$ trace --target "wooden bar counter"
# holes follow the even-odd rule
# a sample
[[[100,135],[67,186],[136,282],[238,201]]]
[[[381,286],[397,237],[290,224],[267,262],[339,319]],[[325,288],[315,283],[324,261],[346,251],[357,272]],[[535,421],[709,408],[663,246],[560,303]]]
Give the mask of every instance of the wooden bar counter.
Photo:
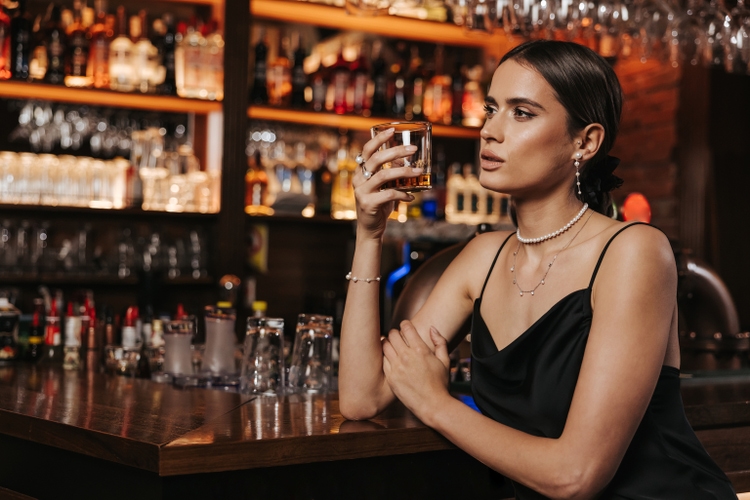
[[[422,424],[398,403],[376,418],[365,422],[346,421],[339,413],[337,395],[289,395],[281,397],[254,397],[212,389],[183,389],[146,380],[19,364],[0,368],[0,498],[138,498],[278,498],[282,499],[371,498],[504,498],[511,495],[501,478]],[[708,451],[729,474],[739,492],[750,490],[750,375],[687,379],[682,382],[687,415]]]

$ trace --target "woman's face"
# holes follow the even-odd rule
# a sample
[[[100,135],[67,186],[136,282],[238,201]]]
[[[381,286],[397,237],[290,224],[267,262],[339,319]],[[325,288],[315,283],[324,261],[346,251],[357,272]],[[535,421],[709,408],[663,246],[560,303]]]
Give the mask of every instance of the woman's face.
[[[568,135],[567,112],[557,99],[552,88],[534,68],[517,63],[511,59],[500,65],[495,71],[486,100],[486,120],[481,132],[481,157],[480,182],[487,188],[513,195],[517,199],[544,197],[557,190],[570,190],[575,181],[573,158],[576,148],[575,140]]]

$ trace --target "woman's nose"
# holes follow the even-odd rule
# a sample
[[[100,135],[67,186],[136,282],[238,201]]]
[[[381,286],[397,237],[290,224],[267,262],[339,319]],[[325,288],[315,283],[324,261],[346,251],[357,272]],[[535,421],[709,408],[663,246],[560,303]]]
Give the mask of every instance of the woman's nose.
[[[480,131],[480,138],[485,141],[491,141],[502,142],[502,132],[499,117],[496,116],[491,119],[487,119],[482,127]]]

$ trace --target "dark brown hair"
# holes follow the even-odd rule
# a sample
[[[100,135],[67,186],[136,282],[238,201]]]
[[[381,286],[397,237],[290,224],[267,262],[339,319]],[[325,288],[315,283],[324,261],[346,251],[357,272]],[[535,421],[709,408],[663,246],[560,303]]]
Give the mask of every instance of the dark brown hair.
[[[604,140],[596,155],[587,162],[581,171],[581,189],[583,193],[579,198],[588,203],[595,210],[606,215],[612,215],[612,202],[609,191],[621,185],[622,180],[611,174],[619,161],[608,156],[617,136],[622,107],[622,92],[618,78],[607,61],[591,49],[572,42],[541,40],[533,40],[519,45],[504,55],[500,64],[511,59],[536,70],[549,83],[568,115],[568,131],[571,137],[591,123],[598,123],[605,129]]]

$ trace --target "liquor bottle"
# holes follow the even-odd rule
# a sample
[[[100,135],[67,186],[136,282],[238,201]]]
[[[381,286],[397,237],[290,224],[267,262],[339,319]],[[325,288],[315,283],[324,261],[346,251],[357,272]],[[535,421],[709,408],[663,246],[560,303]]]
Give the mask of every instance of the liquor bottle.
[[[132,60],[131,65],[135,69],[136,83],[136,88],[142,93],[154,93],[157,83],[161,83],[162,76],[159,70],[158,51],[148,38],[146,12],[145,10],[140,10],[138,16],[132,16],[130,20],[130,33],[133,44]]]
[[[471,224],[479,224],[486,221],[487,215],[487,202],[486,191],[483,187],[474,173],[474,167],[470,162],[463,165],[464,189],[464,199],[467,204],[466,209],[466,223]]]
[[[407,92],[408,90],[407,100],[406,119],[418,121],[423,119],[423,110],[425,88],[429,79],[424,69],[423,60],[420,58],[418,46],[412,44],[411,51],[411,61],[408,75]]]
[[[110,89],[125,92],[130,92],[134,90],[136,78],[134,69],[132,63],[134,46],[127,32],[125,7],[120,5],[117,9],[117,29],[115,39],[111,42],[109,50],[109,71]]]
[[[203,86],[206,92],[205,98],[212,100],[223,100],[224,74],[224,47],[225,43],[223,37],[219,28],[217,20],[213,20],[205,26],[207,26],[205,37],[206,43],[203,50],[204,82]]]
[[[0,297],[0,361],[12,361],[20,358],[20,347],[18,341],[18,336],[20,312],[13,304],[11,304],[7,297]]]
[[[248,159],[248,169],[245,176],[245,213],[252,215],[273,215],[273,210],[268,205],[268,176],[263,166],[261,156],[260,150],[256,150],[253,156]]]
[[[299,32],[293,32],[294,39],[293,43],[295,47],[293,55],[293,64],[291,72],[292,85],[291,98],[291,106],[296,109],[302,109],[306,107],[305,90],[308,86],[307,81],[307,76],[304,70],[304,60],[306,55]]]
[[[65,344],[63,348],[63,368],[69,370],[75,370],[79,368],[81,364],[80,350],[81,346],[81,338],[82,320],[81,316],[74,314],[74,306],[73,302],[68,302],[67,313],[65,319]]]
[[[47,64],[44,81],[51,84],[63,84],[65,76],[66,37],[61,21],[61,11],[58,5],[52,5],[49,19],[45,29],[45,33]]]
[[[264,105],[268,104],[267,80],[267,66],[268,48],[266,44],[263,31],[261,31],[259,39],[254,50],[255,56],[253,78],[253,84],[250,96],[250,104],[260,105]]]
[[[176,33],[174,22],[174,16],[170,13],[165,13],[162,19],[164,24],[165,30],[163,37],[161,37],[161,46],[157,47],[160,52],[162,63],[165,69],[165,75],[163,83],[159,87],[159,93],[166,95],[176,95],[175,68]]]
[[[89,46],[89,59],[88,70],[91,76],[93,86],[96,88],[110,88],[109,69],[109,56],[110,44],[114,36],[114,16],[107,16],[107,0],[95,0],[95,22],[89,32],[91,40]]]
[[[424,113],[427,119],[433,123],[437,123],[450,124],[451,120],[452,102],[451,77],[444,72],[444,49],[442,45],[438,45],[435,50],[435,74],[431,79],[425,91],[424,109]]]
[[[334,175],[331,193],[331,217],[335,219],[344,220],[352,220],[356,219],[356,204],[352,180],[357,165],[350,153],[347,136],[341,135],[339,141],[339,147],[336,159],[336,165],[337,169]]]
[[[97,373],[101,370],[102,350],[102,331],[100,327],[101,323],[97,321],[95,308],[88,306],[84,315],[89,318],[88,325],[86,331],[84,347],[84,353],[82,357],[86,370],[91,373]]]
[[[312,101],[312,109],[319,112],[325,110],[329,84],[329,80],[326,69],[321,64],[318,69],[312,74],[311,79]]]
[[[11,18],[7,12],[5,5],[0,5],[0,80],[5,80],[10,78],[10,73],[7,69],[10,55],[11,35]]]
[[[315,172],[315,205],[316,213],[323,214],[330,213],[331,207],[331,196],[333,175],[328,167],[328,154],[326,148],[321,148],[319,166]]]
[[[450,173],[446,182],[446,193],[445,220],[451,223],[457,224],[466,223],[465,181],[462,175],[460,163],[456,162],[451,165]]]
[[[351,73],[349,63],[343,58],[343,52],[339,52],[337,60],[332,68],[333,103],[333,109],[336,114],[345,114],[348,110],[347,95],[350,85]]]
[[[404,118],[406,113],[406,102],[407,98],[406,79],[406,64],[405,43],[400,41],[397,45],[397,51],[399,55],[399,61],[390,68],[393,74],[388,83],[391,108],[390,112],[392,116],[398,118]]]
[[[269,104],[273,106],[282,106],[286,107],[290,104],[292,87],[291,80],[291,63],[287,55],[288,51],[289,41],[289,37],[283,37],[277,45],[271,45],[272,51],[269,53],[267,77],[268,93]]]
[[[127,308],[123,322],[121,332],[121,342],[123,347],[135,347],[138,342],[136,323],[138,316],[136,307],[132,306]]]
[[[351,71],[352,75],[351,82],[352,89],[351,93],[352,97],[351,110],[356,114],[366,116],[370,116],[370,99],[368,93],[368,89],[371,79],[368,66],[366,45],[363,44],[360,50],[358,58],[354,61],[351,67]]]
[[[17,80],[29,80],[29,63],[32,40],[32,22],[26,11],[26,0],[18,0],[18,5],[15,15],[11,20],[10,25],[10,77]]]
[[[206,97],[201,95],[202,88],[201,84],[202,76],[202,50],[206,42],[200,31],[193,25],[189,25],[186,29],[176,48],[175,55],[175,64],[177,93],[180,97],[195,98]]]
[[[39,362],[46,364],[62,364],[63,360],[63,350],[60,327],[60,319],[57,308],[57,299],[52,299],[49,313],[45,319],[45,333],[43,354]]]
[[[44,314],[44,304],[42,298],[34,299],[34,310],[28,336],[28,348],[26,356],[27,360],[34,363],[38,361],[42,358],[44,350],[44,328],[42,319]]]
[[[464,70],[461,64],[460,58],[457,58],[452,77],[452,82],[451,86],[452,92],[452,99],[451,122],[454,125],[461,125],[464,118],[463,106],[465,85],[464,78]]]
[[[69,87],[88,87],[92,85],[92,80],[87,71],[87,66],[89,58],[89,40],[86,28],[84,26],[83,19],[82,4],[80,0],[74,0],[74,20],[66,29],[67,40],[66,73],[64,80],[65,85]]]
[[[373,48],[372,57],[373,61],[372,68],[373,90],[371,111],[373,116],[377,116],[381,117],[387,115],[388,106],[387,102],[388,90],[388,85],[386,73],[386,63],[382,55],[382,41],[376,40],[373,44]]]
[[[480,64],[468,69],[466,73],[467,80],[463,94],[463,102],[462,106],[463,112],[463,116],[462,125],[472,127],[481,127],[484,122],[485,118],[484,104],[485,98],[483,87],[481,83],[483,71],[483,68]]]

